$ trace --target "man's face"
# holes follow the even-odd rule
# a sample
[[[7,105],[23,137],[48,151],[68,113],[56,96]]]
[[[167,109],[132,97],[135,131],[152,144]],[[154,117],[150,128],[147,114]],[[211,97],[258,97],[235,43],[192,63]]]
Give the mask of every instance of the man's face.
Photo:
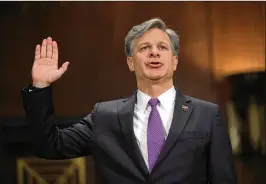
[[[141,80],[146,79],[153,81],[158,81],[162,79],[168,79],[172,80],[173,74],[176,69],[178,61],[177,56],[173,56],[170,44],[170,39],[166,33],[161,30],[156,28],[152,28],[140,37],[136,39],[133,44],[133,51],[132,57],[127,57],[127,61],[130,71],[135,71],[136,78]]]

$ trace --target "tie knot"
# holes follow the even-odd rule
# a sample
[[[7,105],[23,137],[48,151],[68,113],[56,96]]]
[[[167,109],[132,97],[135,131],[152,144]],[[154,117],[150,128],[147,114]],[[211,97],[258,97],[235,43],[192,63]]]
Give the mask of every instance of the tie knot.
[[[158,104],[159,100],[156,98],[151,98],[148,103],[148,104],[152,106],[156,106]]]

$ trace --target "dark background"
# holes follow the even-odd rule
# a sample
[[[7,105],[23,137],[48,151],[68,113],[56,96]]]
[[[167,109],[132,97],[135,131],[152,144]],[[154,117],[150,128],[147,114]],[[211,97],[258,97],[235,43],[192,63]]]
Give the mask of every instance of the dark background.
[[[71,124],[91,111],[92,107],[96,102],[118,98],[126,97],[132,94],[136,88],[134,74],[129,72],[124,53],[124,38],[133,25],[138,24],[151,18],[158,17],[163,19],[169,27],[177,31],[180,36],[180,50],[178,70],[175,75],[175,82],[178,88],[185,94],[217,103],[224,109],[226,101],[230,98],[232,87],[228,81],[230,76],[237,74],[244,75],[250,72],[265,72],[265,2],[0,2],[0,9],[0,94],[1,146],[0,165],[1,177],[0,184],[16,183],[16,158],[31,155],[31,146],[27,131],[27,125],[25,121],[20,89],[31,82],[31,67],[33,62],[35,46],[49,36],[58,42],[60,63],[70,61],[69,69],[60,80],[53,84],[54,103],[58,117],[64,117],[59,122],[64,125]],[[248,166],[236,157],[240,184],[260,183],[264,183],[263,176],[258,174],[262,167],[262,161],[254,161]],[[87,174],[89,183],[96,183],[93,162],[89,156],[87,162],[88,169]],[[257,86],[266,86],[263,81]]]

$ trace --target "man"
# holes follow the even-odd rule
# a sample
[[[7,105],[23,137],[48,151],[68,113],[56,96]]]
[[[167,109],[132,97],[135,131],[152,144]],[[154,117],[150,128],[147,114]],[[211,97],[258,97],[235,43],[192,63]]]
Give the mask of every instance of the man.
[[[69,62],[65,62],[58,70],[58,55],[57,44],[50,37],[43,40],[42,46],[36,45],[35,59],[32,70],[32,77],[33,83],[22,90],[24,106],[27,118],[30,124],[38,152],[37,156],[48,159],[66,159],[89,155],[93,156],[101,172],[102,183],[123,184],[142,184],[146,183],[159,184],[204,184],[208,183],[215,184],[236,184],[236,176],[229,137],[218,106],[214,104],[183,95],[173,84],[173,75],[178,63],[178,46],[179,38],[173,30],[167,29],[164,22],[160,19],[151,19],[131,29],[125,39],[125,50],[129,70],[135,72],[138,90],[130,98],[97,103],[91,113],[72,126],[64,129],[57,128],[55,124],[55,115],[53,105],[51,83],[60,78],[67,69]]]

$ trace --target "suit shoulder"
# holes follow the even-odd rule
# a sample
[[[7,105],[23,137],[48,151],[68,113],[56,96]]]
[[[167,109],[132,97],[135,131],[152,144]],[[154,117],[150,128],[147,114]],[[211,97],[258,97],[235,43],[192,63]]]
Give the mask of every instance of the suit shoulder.
[[[104,101],[99,101],[97,104],[101,106],[110,107],[110,106],[113,107],[113,106],[118,104],[126,99],[127,98],[122,98],[120,99],[116,99]]]
[[[210,109],[219,108],[219,105],[215,103],[208,101],[193,97],[185,95],[187,96],[185,96],[188,100],[192,101],[191,102],[195,107],[206,108]]]
[[[122,99],[117,99],[105,101],[100,101],[96,103],[94,109],[96,110],[94,111],[109,112],[115,112],[117,111],[117,107],[119,103],[120,103],[124,100],[126,99],[124,98],[120,98]]]

